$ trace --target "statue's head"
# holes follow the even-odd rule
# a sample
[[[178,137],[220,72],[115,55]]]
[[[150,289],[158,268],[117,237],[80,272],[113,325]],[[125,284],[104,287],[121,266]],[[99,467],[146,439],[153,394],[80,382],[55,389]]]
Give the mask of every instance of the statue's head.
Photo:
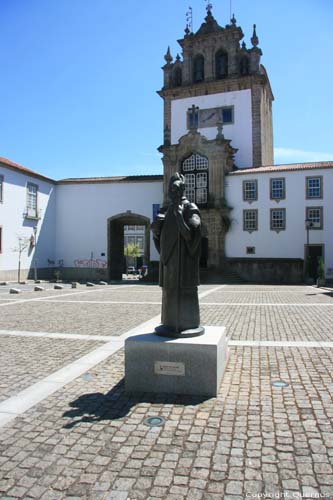
[[[173,174],[169,182],[169,188],[168,192],[170,200],[174,202],[179,201],[180,201],[183,196],[183,195],[185,188],[185,180],[184,176],[178,173],[178,172],[174,174]]]

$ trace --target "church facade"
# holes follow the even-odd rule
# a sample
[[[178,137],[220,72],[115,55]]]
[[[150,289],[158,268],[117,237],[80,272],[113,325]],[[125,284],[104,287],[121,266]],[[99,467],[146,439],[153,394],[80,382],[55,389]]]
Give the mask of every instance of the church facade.
[[[166,202],[168,181],[175,171],[181,172],[186,178],[186,196],[198,205],[202,213],[203,231],[201,266],[203,271],[217,275],[227,268],[246,279],[257,281],[299,282],[306,276],[316,277],[320,263],[324,266],[326,278],[333,279],[333,162],[287,165],[273,165],[272,103],[274,99],[267,73],[261,62],[261,51],[255,25],[249,49],[243,41],[244,34],[233,17],[225,27],[219,26],[208,6],[206,18],[195,34],[187,25],[184,38],[178,41],[183,55],[173,59],[168,48],[163,69],[163,86],[159,93],[164,102],[164,140],[159,149],[163,156],[163,176],[138,176],[52,180],[5,159],[0,159],[0,280],[15,280],[17,275],[17,243],[20,239],[28,244],[21,253],[22,278],[38,273],[39,277],[51,277],[56,270],[65,279],[120,279],[124,268],[124,228],[141,226],[144,262],[155,269],[158,257],[150,235],[150,226],[160,206]]]

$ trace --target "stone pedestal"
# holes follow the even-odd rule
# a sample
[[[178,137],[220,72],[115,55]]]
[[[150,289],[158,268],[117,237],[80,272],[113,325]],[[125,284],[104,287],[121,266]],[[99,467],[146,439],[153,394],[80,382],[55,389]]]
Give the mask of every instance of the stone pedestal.
[[[228,359],[228,341],[224,327],[204,326],[205,332],[203,336],[191,338],[165,338],[149,332],[130,337],[125,342],[125,387],[127,392],[147,392],[207,396],[216,397]]]

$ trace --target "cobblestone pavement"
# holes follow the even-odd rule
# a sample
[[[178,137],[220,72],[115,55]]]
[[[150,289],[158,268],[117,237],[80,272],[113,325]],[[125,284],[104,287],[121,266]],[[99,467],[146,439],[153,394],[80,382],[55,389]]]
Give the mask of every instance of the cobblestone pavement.
[[[7,499],[155,499],[212,499],[241,500],[251,498],[333,498],[333,384],[332,377],[333,349],[333,298],[325,291],[309,287],[238,286],[202,287],[202,323],[225,325],[231,338],[245,344],[231,347],[229,362],[217,397],[208,399],[178,396],[124,393],[124,351],[120,349],[23,413],[0,428],[0,499]],[[0,374],[7,383],[0,388],[5,404],[9,386],[14,392],[26,387],[101,345],[92,337],[74,339],[70,333],[92,334],[98,314],[100,324],[109,323],[112,332],[114,322],[123,319],[123,333],[133,327],[128,308],[133,311],[137,325],[159,313],[159,304],[143,306],[134,302],[160,302],[159,288],[139,285],[128,289],[67,296],[79,303],[27,302],[0,306],[0,340],[7,355],[3,358]],[[248,347],[247,340],[264,340],[315,342],[286,347],[279,345]],[[47,336],[49,319],[58,316],[60,328],[55,321],[52,331],[69,333],[67,339],[55,339]],[[166,419],[164,426],[151,428],[144,424],[145,417],[159,415]],[[4,331],[11,328],[27,332],[28,337],[7,336]],[[288,387],[272,387],[272,381],[286,380]],[[24,313],[37,328],[28,332]],[[45,338],[35,338],[33,331],[46,331]],[[332,348],[322,348],[321,340],[332,342]],[[64,291],[54,300],[67,300]],[[130,304],[106,304],[112,300]],[[110,318],[110,312],[115,306],[117,313]],[[27,380],[23,381],[26,368]]]

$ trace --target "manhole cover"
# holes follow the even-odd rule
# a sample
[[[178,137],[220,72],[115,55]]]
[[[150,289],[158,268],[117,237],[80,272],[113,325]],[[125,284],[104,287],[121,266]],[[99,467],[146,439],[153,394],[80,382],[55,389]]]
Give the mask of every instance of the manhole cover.
[[[144,424],[151,427],[160,426],[164,425],[165,421],[164,417],[156,416],[155,417],[151,417],[147,418],[144,420]]]
[[[286,382],[281,380],[276,380],[278,381],[273,381],[272,384],[273,387],[287,387],[290,385]]]

